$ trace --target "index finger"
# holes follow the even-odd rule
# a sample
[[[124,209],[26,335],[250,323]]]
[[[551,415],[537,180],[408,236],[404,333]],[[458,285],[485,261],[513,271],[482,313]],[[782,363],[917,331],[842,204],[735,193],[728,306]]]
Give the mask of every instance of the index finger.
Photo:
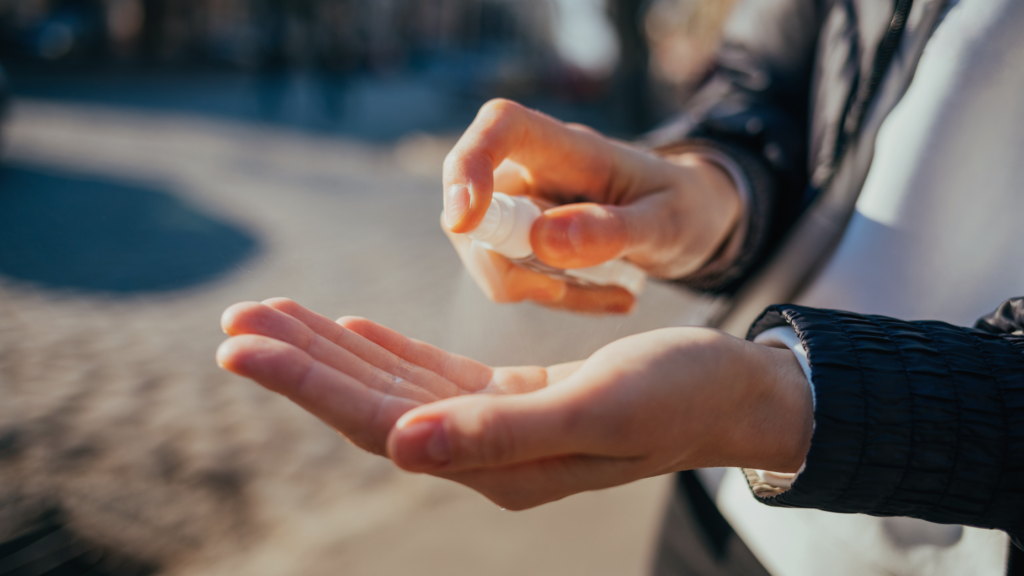
[[[602,190],[609,176],[614,149],[607,141],[591,131],[570,127],[548,116],[507,100],[494,99],[484,105],[473,122],[446,158],[443,173],[443,188],[446,192],[446,204],[461,186],[469,189],[469,206],[457,221],[447,221],[448,227],[454,233],[464,233],[473,229],[480,223],[490,203],[493,191],[495,169],[506,159],[512,159],[530,171],[535,178],[542,177],[544,181],[540,187],[550,193],[579,194]],[[579,167],[572,174],[567,168]]]
[[[465,267],[476,283],[492,301],[503,303],[529,300],[545,306],[577,312],[601,314],[626,314],[632,311],[637,299],[627,289],[617,286],[578,286],[542,273],[519,266],[500,255],[485,249],[468,238],[445,230]]]
[[[476,392],[491,384],[494,370],[488,366],[466,357],[451,353],[421,341],[407,337],[395,331],[367,319],[351,316],[339,318],[337,323],[371,341],[410,363],[424,368],[458,385],[465,390]]]
[[[273,298],[262,303],[298,320],[327,341],[347,350],[368,363],[388,373],[414,383],[436,396],[443,397],[456,396],[466,392],[461,386],[428,369],[400,357],[376,343],[286,298]]]
[[[403,414],[421,404],[417,401],[388,394],[369,388],[352,377],[316,360],[307,353],[287,343],[266,336],[242,335],[233,337],[222,343],[217,352],[218,363],[225,369],[253,380],[268,389],[285,396],[344,435],[360,447],[376,454],[384,454],[387,435],[394,424]]]

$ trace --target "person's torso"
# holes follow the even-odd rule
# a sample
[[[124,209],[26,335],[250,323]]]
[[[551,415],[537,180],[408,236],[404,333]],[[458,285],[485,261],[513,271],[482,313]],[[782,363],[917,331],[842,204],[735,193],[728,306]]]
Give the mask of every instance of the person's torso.
[[[880,125],[867,177],[851,220],[827,266],[795,300],[801,304],[914,319],[938,319],[966,326],[1006,298],[1024,292],[1024,253],[1017,248],[1015,223],[1024,212],[1024,35],[1024,4],[1013,0],[959,0],[931,35],[909,89]],[[931,524],[911,519],[889,519],[831,514],[816,511],[768,509],[754,502],[739,474],[730,472],[718,493],[719,507],[770,572],[783,576],[810,574],[1002,574],[1007,538],[1000,532]],[[821,74],[815,81],[811,166],[832,151],[820,143],[827,138],[845,77],[835,42],[830,53],[829,35],[850,32],[850,22],[834,15],[835,22],[825,21],[819,63],[832,58],[833,69]],[[854,3],[836,2],[832,10],[844,9]]]

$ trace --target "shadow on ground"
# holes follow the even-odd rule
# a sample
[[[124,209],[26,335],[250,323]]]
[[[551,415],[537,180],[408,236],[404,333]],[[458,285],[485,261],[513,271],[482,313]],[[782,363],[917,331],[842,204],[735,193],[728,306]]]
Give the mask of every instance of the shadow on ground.
[[[58,511],[50,510],[40,516],[33,525],[19,537],[0,544],[0,574],[8,576],[149,576],[157,572],[157,567],[102,548],[82,539],[80,535],[67,528]]]
[[[229,223],[219,220],[164,190],[134,182],[23,165],[0,167],[0,274],[52,288],[115,293],[151,292],[181,289],[209,282],[254,255],[260,247],[256,238]]]

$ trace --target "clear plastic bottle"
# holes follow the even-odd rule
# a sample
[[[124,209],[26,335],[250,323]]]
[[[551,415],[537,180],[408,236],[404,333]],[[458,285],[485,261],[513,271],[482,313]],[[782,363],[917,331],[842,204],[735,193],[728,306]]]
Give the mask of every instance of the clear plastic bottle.
[[[641,292],[646,280],[646,273],[638,267],[620,259],[585,268],[561,269],[546,265],[534,255],[530,241],[530,233],[533,222],[540,217],[542,210],[533,200],[523,196],[510,196],[500,192],[495,192],[486,214],[480,224],[466,234],[483,247],[509,258],[513,263],[580,285],[613,285],[623,287],[636,296]]]

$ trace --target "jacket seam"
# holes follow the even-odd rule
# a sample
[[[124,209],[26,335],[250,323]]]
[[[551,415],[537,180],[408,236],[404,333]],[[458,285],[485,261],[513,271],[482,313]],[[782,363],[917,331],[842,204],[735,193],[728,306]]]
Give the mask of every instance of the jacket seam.
[[[994,505],[999,492],[999,487],[1002,479],[1005,474],[1008,455],[1008,439],[1010,435],[1010,429],[1007,417],[1008,406],[1002,390],[1002,381],[991,362],[985,349],[977,335],[966,329],[961,328],[962,332],[967,336],[972,345],[976,349],[995,380],[997,393],[1002,407],[1001,420],[1003,431],[1003,436],[1007,441],[1002,443],[1001,448],[1002,455],[999,459],[999,472],[995,477],[988,503],[983,509],[982,513],[976,517],[983,520],[989,513]]]
[[[899,343],[899,339],[892,335],[885,322],[866,315],[867,320],[879,327],[886,337],[890,339],[898,356],[908,392],[908,401],[910,405],[910,430],[908,446],[908,456],[899,479],[889,494],[875,506],[875,510],[880,510],[893,501],[902,488],[912,467],[913,455],[915,447],[915,433],[917,426],[913,381],[909,371],[904,353]],[[952,474],[947,480],[946,491],[951,483]],[[949,368],[949,364],[943,355],[943,360]],[[954,391],[956,387],[954,382]]]
[[[956,406],[957,428],[955,439],[953,461],[942,492],[936,501],[920,516],[924,517],[930,514],[944,502],[949,495],[960,459],[961,451],[961,436],[960,432],[963,428],[962,417],[963,406],[959,392],[958,380],[953,370],[953,366],[944,350],[937,348],[950,376]],[[934,342],[941,341],[927,324],[919,324]]]
[[[863,461],[867,440],[868,403],[866,393],[865,396],[863,410],[863,417],[861,423],[861,438],[859,454],[856,460],[857,464],[854,473],[850,475],[850,480],[840,493],[820,507],[822,509],[842,500],[853,487],[855,477],[859,475]],[[862,388],[864,387],[866,379],[859,352],[854,345],[855,339],[848,333],[847,328],[840,318],[839,320],[832,310],[822,310],[831,322],[841,330],[853,351],[853,355],[856,362]],[[810,350],[808,352],[810,358]]]

